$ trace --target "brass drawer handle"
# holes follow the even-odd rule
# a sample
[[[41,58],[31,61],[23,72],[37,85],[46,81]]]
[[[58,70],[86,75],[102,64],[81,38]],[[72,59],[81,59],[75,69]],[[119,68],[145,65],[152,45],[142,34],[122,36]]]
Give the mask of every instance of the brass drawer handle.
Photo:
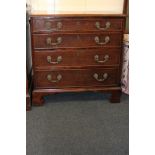
[[[47,21],[46,20],[45,25],[46,29],[53,31],[54,31],[58,30],[62,28],[62,23],[61,22],[57,22],[56,28],[51,28],[51,22]]]
[[[58,56],[56,61],[55,62],[53,61],[52,63],[52,59],[51,56],[47,56],[47,62],[51,64],[57,64],[61,62],[62,60],[62,56]]]
[[[106,30],[110,28],[111,24],[110,22],[106,22],[105,27],[101,28],[103,27],[100,27],[100,23],[98,22],[96,22],[95,25],[97,29],[102,30]]]
[[[104,63],[108,61],[109,59],[109,55],[106,54],[104,57],[104,60],[99,60],[99,55],[95,55],[94,58],[94,60],[98,63]]]
[[[57,75],[56,80],[52,80],[52,75],[50,74],[47,75],[47,80],[53,83],[59,82],[62,78],[62,75],[60,74]]]
[[[103,45],[107,44],[110,40],[110,37],[108,36],[106,36],[104,40],[106,40],[104,42],[100,42],[100,40],[98,36],[95,36],[94,41],[95,39],[96,44]]]
[[[97,81],[101,82],[105,81],[108,77],[108,73],[104,73],[102,76],[104,77],[100,79],[98,78],[99,76],[96,72],[93,76]]]
[[[58,45],[62,43],[62,38],[60,37],[57,38],[57,42],[53,43],[52,43],[51,39],[52,41],[51,37],[48,37],[46,40],[47,45],[54,46]]]

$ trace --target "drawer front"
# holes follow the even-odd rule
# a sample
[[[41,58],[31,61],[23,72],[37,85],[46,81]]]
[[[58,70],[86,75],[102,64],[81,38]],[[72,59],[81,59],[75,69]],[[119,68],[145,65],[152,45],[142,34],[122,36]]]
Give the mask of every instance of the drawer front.
[[[69,18],[52,19],[48,18],[36,18],[31,20],[33,25],[32,30],[34,32],[50,32],[57,31],[55,32],[70,31],[121,31],[123,28],[123,21],[122,19],[106,18]]]
[[[77,48],[102,47],[111,47],[115,46],[120,47],[122,43],[122,34],[120,33],[96,33],[94,34],[90,33],[88,34],[49,34],[34,34],[32,39],[33,41],[33,48],[36,49],[47,49],[66,48]]]
[[[69,87],[73,87],[92,86],[113,86],[118,84],[118,80],[117,77],[118,73],[118,69],[111,69],[98,68],[94,69],[73,69],[46,71],[36,71],[34,75],[34,84],[35,88],[54,88]]]
[[[41,67],[54,66],[82,66],[99,65],[109,66],[115,65],[119,65],[121,48],[110,48],[112,49],[106,48],[102,49],[98,48],[100,49],[84,49],[62,50],[44,51],[36,51],[34,52],[35,66],[37,68]]]

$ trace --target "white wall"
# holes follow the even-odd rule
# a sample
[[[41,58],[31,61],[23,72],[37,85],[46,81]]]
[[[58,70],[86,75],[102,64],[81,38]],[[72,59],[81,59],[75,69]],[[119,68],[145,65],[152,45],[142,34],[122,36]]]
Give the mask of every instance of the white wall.
[[[89,11],[87,12],[94,11],[101,11],[107,13],[122,13],[123,8],[123,4],[124,0],[29,0],[32,6],[32,11],[34,10],[47,11],[51,12],[56,11],[54,12],[63,11],[68,11],[80,12],[84,12]]]

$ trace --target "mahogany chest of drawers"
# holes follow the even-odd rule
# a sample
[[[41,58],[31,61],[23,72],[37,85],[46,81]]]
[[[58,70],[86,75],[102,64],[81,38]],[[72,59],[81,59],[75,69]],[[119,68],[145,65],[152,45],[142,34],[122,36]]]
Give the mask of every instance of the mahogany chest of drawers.
[[[33,69],[33,85],[32,99],[33,105],[42,105],[44,101],[43,97],[50,94],[65,92],[75,92],[90,91],[107,93],[111,93],[110,101],[114,103],[116,102],[120,102],[120,97],[121,93],[120,82],[122,63],[122,49],[123,37],[125,21],[125,16],[119,15],[120,16],[108,15],[40,15],[33,15],[30,20],[31,28],[32,55]]]

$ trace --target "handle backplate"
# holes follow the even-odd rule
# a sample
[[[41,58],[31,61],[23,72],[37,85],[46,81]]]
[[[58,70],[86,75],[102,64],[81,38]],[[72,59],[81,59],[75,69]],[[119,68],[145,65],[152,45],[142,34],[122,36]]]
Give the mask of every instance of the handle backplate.
[[[108,61],[109,59],[109,55],[107,53],[104,57],[104,60],[99,60],[99,55],[95,55],[94,58],[94,60],[98,63],[104,63]]]
[[[99,75],[96,73],[95,72],[93,76],[97,81],[101,82],[105,81],[108,77],[108,73],[105,73],[101,76],[104,77],[99,79]]]
[[[111,37],[107,36],[104,38],[104,42],[100,42],[100,40],[98,36],[94,36],[96,37],[94,39],[96,44],[100,45],[104,45],[110,42],[110,38]]]
[[[111,23],[110,22],[106,22],[105,25],[105,27],[101,27],[100,24],[100,22],[96,22],[95,25],[97,29],[102,30],[106,30],[110,28],[111,27]]]
[[[47,75],[47,80],[53,83],[59,82],[62,78],[62,75],[60,74],[57,75],[56,80],[52,80],[52,75],[50,74]]]
[[[58,56],[56,60],[57,61],[52,61],[52,57],[51,56],[47,56],[47,62],[51,64],[57,64],[61,62],[62,60],[62,56]]]
[[[51,37],[48,37],[46,40],[47,45],[54,46],[58,45],[62,43],[62,38],[60,37],[57,38],[57,42],[52,43],[52,41]]]
[[[45,24],[46,29],[51,30],[49,31],[53,31],[60,30],[62,27],[62,23],[61,22],[57,22],[56,27],[57,28],[51,28],[52,25],[50,21],[46,21]]]

